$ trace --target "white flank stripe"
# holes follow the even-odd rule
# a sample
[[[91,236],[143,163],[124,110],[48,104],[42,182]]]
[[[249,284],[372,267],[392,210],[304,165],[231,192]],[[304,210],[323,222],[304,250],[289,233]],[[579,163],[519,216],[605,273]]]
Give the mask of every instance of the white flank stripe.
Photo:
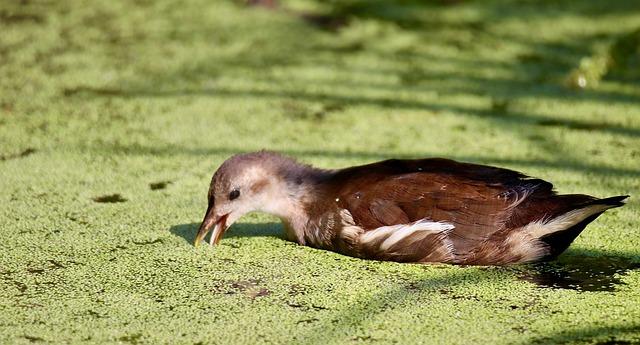
[[[422,236],[416,236],[416,240],[418,240],[429,234],[452,230],[455,226],[453,224],[442,222],[436,222],[426,219],[422,219],[415,222],[407,224],[401,224],[390,226],[381,227],[371,231],[366,232],[360,236],[360,241],[364,243],[375,241],[380,239],[386,237],[380,246],[380,250],[385,251],[398,242],[412,235],[417,232],[422,232]]]

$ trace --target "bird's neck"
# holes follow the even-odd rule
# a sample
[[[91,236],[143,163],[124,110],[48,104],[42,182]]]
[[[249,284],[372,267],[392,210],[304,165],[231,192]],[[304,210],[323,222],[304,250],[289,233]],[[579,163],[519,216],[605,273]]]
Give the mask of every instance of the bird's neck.
[[[324,197],[326,184],[332,175],[332,171],[317,169],[308,166],[296,165],[289,167],[278,174],[273,185],[273,191],[269,202],[267,202],[263,211],[274,215],[278,217],[283,221],[288,238],[301,244],[305,244],[304,235],[310,221],[318,210],[317,206],[322,205],[321,201]]]

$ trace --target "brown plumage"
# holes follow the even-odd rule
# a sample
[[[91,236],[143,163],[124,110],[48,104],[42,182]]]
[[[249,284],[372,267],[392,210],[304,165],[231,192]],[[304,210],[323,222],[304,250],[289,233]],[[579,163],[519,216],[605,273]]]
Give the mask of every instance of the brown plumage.
[[[529,262],[553,258],[563,252],[587,225],[607,209],[623,205],[624,196],[601,199],[586,195],[557,195],[551,183],[510,170],[437,158],[413,160],[390,160],[338,170],[323,170],[300,164],[294,160],[272,152],[261,151],[233,156],[222,164],[213,176],[208,196],[209,205],[196,239],[196,246],[213,227],[210,243],[217,243],[226,229],[243,214],[260,210],[282,218],[289,239],[304,245],[325,249],[360,258],[404,262],[440,262],[462,264],[492,265]]]

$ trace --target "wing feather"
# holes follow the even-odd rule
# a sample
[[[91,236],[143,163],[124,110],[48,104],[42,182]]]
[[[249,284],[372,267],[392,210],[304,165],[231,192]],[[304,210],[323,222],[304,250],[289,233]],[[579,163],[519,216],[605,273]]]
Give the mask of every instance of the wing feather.
[[[421,219],[428,219],[434,222],[444,222],[452,224],[455,228],[447,234],[457,253],[464,254],[505,227],[506,223],[519,223],[531,220],[519,214],[520,220],[511,219],[515,207],[532,196],[544,197],[555,194],[550,183],[536,179],[531,179],[520,173],[505,169],[457,162],[444,159],[426,159],[424,160],[392,160],[344,170],[339,194],[342,206],[352,214],[354,222],[366,231],[382,227],[415,222]]]

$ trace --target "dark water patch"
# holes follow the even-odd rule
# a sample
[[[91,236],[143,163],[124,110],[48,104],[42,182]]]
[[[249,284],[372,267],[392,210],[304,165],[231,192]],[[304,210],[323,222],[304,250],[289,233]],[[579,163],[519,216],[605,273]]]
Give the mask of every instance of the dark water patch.
[[[172,181],[161,181],[157,182],[151,183],[150,182],[149,187],[152,190],[158,190],[165,189],[168,185],[172,183]]]
[[[137,344],[141,343],[142,334],[139,333],[128,335],[126,335],[119,338],[118,339],[118,340],[132,344]]]
[[[349,24],[349,19],[346,15],[330,13],[329,14],[313,13],[302,13],[298,15],[306,22],[320,29],[335,32]]]
[[[40,268],[27,268],[27,272],[31,273],[32,274],[41,274],[45,272],[45,270]]]
[[[353,42],[335,44],[330,46],[326,46],[322,48],[337,53],[352,53],[361,51],[365,49],[365,45],[364,42],[358,41],[351,41]]]
[[[544,61],[544,56],[540,54],[536,53],[523,53],[525,54],[520,54],[515,57],[521,62],[524,63],[539,63]]]
[[[20,292],[20,293],[24,294],[27,291],[28,287],[26,284],[12,279],[10,281],[17,287]]]
[[[52,259],[50,259],[46,261],[48,262],[52,265],[51,267],[52,269],[56,269],[67,268],[64,265]]]
[[[248,297],[252,299],[269,295],[272,293],[268,289],[259,286],[260,281],[256,279],[248,279],[250,280],[234,281],[229,282],[230,286],[233,290],[228,291],[227,294],[233,294],[237,292],[240,292],[244,294]]]
[[[624,80],[635,81],[640,77],[640,50],[637,49],[640,45],[640,28],[637,29],[618,38],[611,47],[609,52],[610,62],[610,69],[607,71],[609,76],[610,76]]]
[[[338,112],[342,111],[346,108],[345,107],[343,104],[339,103],[327,103],[322,105],[322,109],[321,111],[325,113]]]
[[[26,335],[23,336],[23,337],[31,342],[44,342],[45,340],[43,338],[34,336]]]
[[[511,101],[506,99],[501,99],[494,98],[491,102],[491,110],[495,113],[503,114],[508,112],[509,108],[511,104]]]
[[[44,305],[37,303],[32,302],[28,303],[20,303],[16,305],[22,308],[30,309],[35,308],[39,308],[44,307]]]
[[[295,297],[293,296],[303,295],[307,293],[307,289],[305,287],[298,284],[294,284],[289,287],[288,295],[289,293],[289,296]]]
[[[3,161],[13,159],[26,157],[37,152],[37,150],[33,148],[28,148],[17,154],[1,155],[0,156],[0,161]]]
[[[231,281],[230,284],[232,288],[238,289],[242,291],[255,287],[259,284],[260,281],[255,279],[248,279],[250,280],[236,281]]]
[[[128,200],[119,194],[111,194],[109,195],[105,195],[93,198],[92,200],[99,203],[116,203],[125,202]]]
[[[616,140],[612,140],[609,142],[612,146],[619,147],[626,147],[627,145],[626,143]]]
[[[475,301],[479,302],[480,298],[478,296],[472,295],[463,295],[454,293],[451,289],[440,289],[439,292],[444,295],[446,295],[449,299],[456,300],[462,300]]]
[[[94,318],[103,318],[105,317],[101,314],[93,310],[89,309],[88,311],[87,309],[87,314]]]
[[[329,308],[324,306],[321,306],[313,304],[309,305],[305,305],[294,302],[287,302],[287,305],[292,308],[300,309],[306,311],[311,311],[309,310],[318,311],[329,310]]]
[[[548,138],[542,135],[536,134],[531,135],[527,136],[527,139],[531,141],[542,142],[547,141],[548,139]]]
[[[625,284],[621,281],[621,276],[626,274],[631,270],[635,270],[640,269],[640,263],[631,260],[627,258],[612,256],[601,256],[597,257],[589,256],[567,256],[561,258],[557,261],[533,264],[528,266],[528,269],[518,278],[533,283],[543,288],[566,289],[581,291],[604,291],[609,292],[616,291],[617,286]]]
[[[159,243],[163,243],[164,241],[163,239],[159,238],[156,239],[147,241],[132,241],[134,244],[139,245],[149,245]]]
[[[19,291],[22,295],[23,294],[27,291],[28,287],[27,285],[19,281],[15,280],[12,276],[12,275],[17,272],[13,271],[5,271],[1,273],[0,274],[0,278],[4,281],[10,283],[16,287]]]
[[[260,297],[266,296],[271,294],[271,293],[268,289],[264,288],[260,288],[260,289],[248,292],[247,295],[249,297],[253,299]]]
[[[465,132],[466,132],[468,128],[467,127],[466,125],[455,125],[457,126],[453,126],[452,128],[454,131]]]
[[[58,234],[62,231],[59,229],[55,229],[49,232],[45,233],[45,238],[49,238],[54,235]]]
[[[287,305],[292,308],[301,309],[306,307],[301,304],[293,302],[288,302]]]
[[[5,10],[6,11],[0,11],[0,22],[7,24],[15,24],[27,22],[38,23],[43,23],[46,18],[40,15],[24,13],[11,13]]]
[[[329,308],[324,306],[316,305],[312,304],[311,307],[314,310],[319,311],[324,310],[328,310]]]
[[[562,330],[557,333],[530,339],[529,344],[596,344],[600,345],[629,344],[639,344],[637,335],[640,330],[640,326],[632,322],[626,322],[617,326],[610,326],[578,328],[566,329]]]
[[[89,225],[90,223],[84,220],[79,218],[78,216],[71,214],[66,214],[66,218],[73,222],[83,225]]]
[[[633,342],[625,340],[621,340],[617,339],[615,337],[608,340],[604,340],[593,344],[598,345],[625,345],[638,344],[638,342]]]
[[[111,249],[110,248],[110,252],[114,252],[120,250],[124,250],[128,249],[128,247],[121,245],[116,245],[116,247]]]
[[[308,104],[290,100],[282,102],[282,111],[284,116],[290,118],[298,120],[312,120],[320,122],[326,119],[327,115],[331,113],[343,111],[344,109],[344,105],[337,103],[331,103],[316,105]]]
[[[220,294],[226,294],[230,295],[235,293],[233,291],[229,291],[227,282],[222,280],[213,280],[211,286],[208,290],[213,293]]]
[[[513,327],[510,329],[518,333],[524,333],[529,330],[525,327],[519,326],[515,326],[517,327]]]
[[[357,342],[373,342],[378,340],[380,340],[369,335],[365,335],[367,336],[356,336],[351,338],[352,341]]]
[[[399,73],[398,72],[398,77],[401,83],[408,85],[416,85],[421,83],[421,82],[429,80],[430,74],[428,73],[420,66],[413,65],[407,69]]]
[[[80,87],[68,88],[63,89],[62,94],[66,97],[71,97],[80,94],[85,94],[103,96],[126,96],[127,94],[125,91],[117,89],[105,88],[98,88],[92,87],[78,86]]]
[[[6,101],[2,101],[4,102],[0,102],[0,109],[7,113],[12,113],[13,111],[14,106],[13,103]],[[2,120],[0,120],[0,124],[4,125],[5,124],[7,123],[4,119]],[[2,54],[2,50],[0,48],[0,55]]]
[[[585,123],[565,121],[554,119],[549,119],[545,120],[537,121],[537,125],[548,127],[564,127],[572,129],[583,130],[592,130],[608,128],[606,124],[598,123]]]
[[[276,8],[278,5],[276,0],[247,0],[246,3],[247,6],[259,6],[272,9],[272,8]]]

